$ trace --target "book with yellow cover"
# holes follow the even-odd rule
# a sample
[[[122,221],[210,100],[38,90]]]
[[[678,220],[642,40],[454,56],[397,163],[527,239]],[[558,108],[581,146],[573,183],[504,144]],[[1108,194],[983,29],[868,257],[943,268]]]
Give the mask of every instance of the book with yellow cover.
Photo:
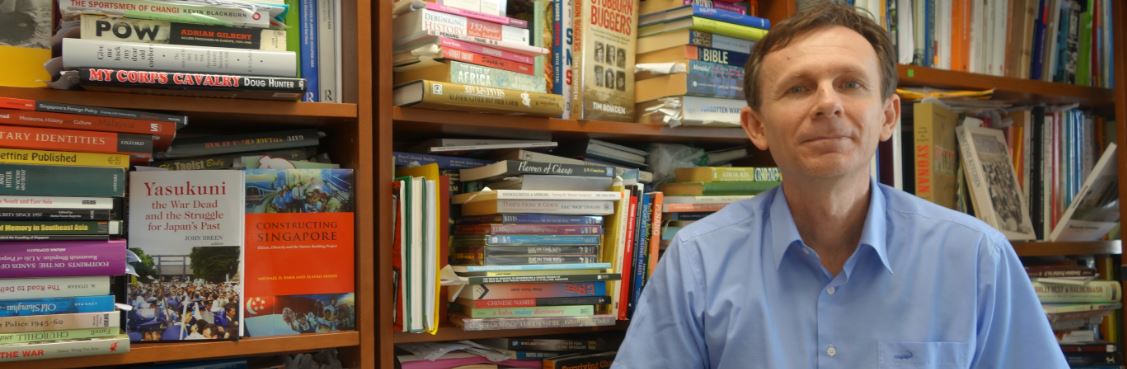
[[[86,153],[54,151],[0,148],[0,163],[37,165],[99,167],[112,167],[128,169],[129,165],[129,155],[108,153]]]
[[[4,61],[3,73],[0,73],[0,86],[17,87],[45,87],[50,78],[44,66],[51,56],[52,0],[25,0],[23,1],[0,1],[0,60]]]
[[[781,180],[781,175],[777,167],[688,167],[686,168],[677,168],[675,171],[675,176],[678,181],[689,182],[739,181],[760,181],[773,182]]]

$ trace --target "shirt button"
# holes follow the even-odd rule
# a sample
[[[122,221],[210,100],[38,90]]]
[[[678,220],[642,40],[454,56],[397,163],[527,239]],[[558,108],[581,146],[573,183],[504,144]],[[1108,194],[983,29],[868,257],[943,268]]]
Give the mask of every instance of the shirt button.
[[[837,353],[836,347],[833,345],[829,345],[826,351],[826,354],[830,357],[835,357]]]
[[[804,255],[808,255],[810,254],[810,250],[805,248],[803,250]]]
[[[832,286],[831,286],[826,289],[828,290],[826,290],[829,295],[834,295],[836,291],[836,288]]]

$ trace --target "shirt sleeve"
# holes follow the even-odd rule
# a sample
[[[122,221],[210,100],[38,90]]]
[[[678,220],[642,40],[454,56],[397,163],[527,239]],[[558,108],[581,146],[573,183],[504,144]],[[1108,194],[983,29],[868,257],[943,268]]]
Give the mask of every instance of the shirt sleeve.
[[[706,287],[702,273],[701,257],[695,243],[677,237],[663,257],[641,295],[637,309],[631,319],[626,336],[618,352],[611,369],[673,368],[700,369],[708,368],[703,329],[703,305]]]
[[[1012,246],[999,235],[995,237],[986,237],[979,251],[978,312],[977,340],[971,368],[1069,368],[1030,281]]]

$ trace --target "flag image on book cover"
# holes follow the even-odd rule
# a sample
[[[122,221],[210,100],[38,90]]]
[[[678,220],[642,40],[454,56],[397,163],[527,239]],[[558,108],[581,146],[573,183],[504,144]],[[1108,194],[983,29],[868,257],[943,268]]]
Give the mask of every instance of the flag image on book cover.
[[[243,289],[243,226],[244,172],[231,170],[207,171],[138,171],[130,174],[129,223],[129,245],[142,261],[132,264],[139,275],[128,287],[126,302],[134,307],[127,314],[126,332],[133,341],[228,340],[240,337],[242,330],[241,298]]]
[[[354,174],[352,169],[251,169],[246,171],[246,277],[247,283],[245,307],[247,313],[246,324],[248,336],[265,336],[337,331],[355,329],[354,261]]]
[[[634,75],[636,32],[638,20],[638,0],[575,0],[574,44],[578,51],[574,63],[574,70],[578,72],[577,88],[572,89],[572,106],[579,119],[601,119],[634,122]]]

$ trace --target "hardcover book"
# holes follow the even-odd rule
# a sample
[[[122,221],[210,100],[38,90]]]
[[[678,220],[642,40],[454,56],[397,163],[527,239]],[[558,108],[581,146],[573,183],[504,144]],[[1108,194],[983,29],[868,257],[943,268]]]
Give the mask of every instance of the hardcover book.
[[[83,68],[61,71],[58,80],[52,83],[52,87],[63,89],[81,87],[87,90],[169,95],[294,101],[307,90],[307,80],[303,78],[212,73],[192,73],[176,71],[103,68]]]
[[[633,122],[635,104],[634,61],[639,0],[574,0],[574,46],[577,50],[573,68],[577,73],[577,83],[571,95],[574,118],[585,120],[611,120]]]
[[[296,77],[297,57],[295,53],[287,51],[271,51],[183,45],[149,44],[66,38],[63,42],[62,68],[71,69],[87,67],[128,69],[153,71],[172,70],[187,72],[286,77]]]
[[[354,282],[354,172],[350,169],[247,169],[246,194],[246,331],[248,336],[265,336],[328,332],[356,329]]]
[[[117,336],[72,340],[23,343],[7,345],[0,349],[0,363],[32,360],[113,354],[124,354],[130,352],[130,342],[125,336]]]
[[[963,124],[956,128],[956,132],[969,189],[973,192],[972,200],[974,204],[975,216],[999,230],[1011,240],[1031,240],[1036,238],[1033,229],[1026,202],[1017,181],[1005,135],[1001,130],[988,128],[967,126],[977,119],[968,117]]]
[[[262,29],[216,26],[131,18],[113,18],[101,15],[81,14],[80,38],[113,41],[144,43],[158,43],[281,51],[286,50],[286,30]]]
[[[129,285],[127,301],[135,308],[128,313],[127,333],[132,341],[162,341],[236,339],[242,333],[243,259],[243,227],[244,175],[242,171],[153,171],[134,171],[130,177],[129,225],[129,242],[143,262],[133,265],[140,276]]]
[[[956,173],[958,165],[958,147],[956,147],[955,128],[958,122],[958,114],[937,103],[918,103],[913,105],[914,113],[914,143],[915,192],[917,196],[954,210],[956,206]]]

